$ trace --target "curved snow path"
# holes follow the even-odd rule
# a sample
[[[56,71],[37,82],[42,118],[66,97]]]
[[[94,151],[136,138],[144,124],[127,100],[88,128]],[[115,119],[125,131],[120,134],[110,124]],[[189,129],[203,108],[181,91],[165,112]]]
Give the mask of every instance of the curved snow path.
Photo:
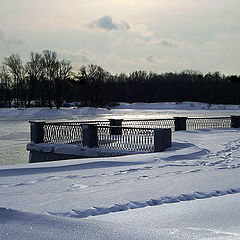
[[[190,201],[200,199],[204,199],[214,197],[218,197],[223,196],[229,194],[233,194],[240,193],[240,188],[230,188],[226,190],[216,190],[209,192],[196,192],[192,194],[181,194],[177,196],[165,196],[161,197],[158,199],[151,199],[143,202],[131,201],[125,204],[116,204],[112,206],[105,208],[99,207],[95,207],[83,210],[73,209],[68,212],[58,213],[50,212],[46,212],[46,214],[57,216],[76,218],[86,218],[90,216],[104,215],[106,214],[118,212],[122,211],[126,211],[132,209],[150,207],[148,206],[153,206],[165,204],[177,203],[183,201]]]

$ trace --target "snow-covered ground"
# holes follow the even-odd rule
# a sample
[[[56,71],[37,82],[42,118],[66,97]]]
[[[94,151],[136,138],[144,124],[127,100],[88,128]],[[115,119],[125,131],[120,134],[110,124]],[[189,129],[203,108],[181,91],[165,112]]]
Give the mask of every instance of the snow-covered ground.
[[[186,110],[240,110],[240,105],[236,105],[216,104],[211,104],[195,102],[185,102],[177,103],[173,102],[155,103],[148,103],[139,102],[135,103],[120,103],[120,105],[114,108],[117,109],[146,109],[151,110],[149,109],[160,110],[166,109],[167,110],[173,109]]]
[[[126,239],[240,239],[240,129],[217,129],[211,130],[178,131],[173,133],[173,146],[163,153],[140,154],[121,157],[69,160],[43,163],[9,165],[0,167],[0,239]],[[22,120],[12,121],[0,120],[1,149],[5,146],[5,150],[11,148],[11,144],[20,144],[21,139],[27,142],[28,124]],[[124,109],[116,109],[109,111],[117,115]],[[206,110],[203,114],[215,115],[213,110]],[[238,115],[238,110],[228,109]],[[181,109],[173,113],[181,114]],[[195,110],[201,115],[203,110]],[[226,109],[223,114],[229,113]],[[139,113],[136,109],[135,116]],[[126,109],[126,115],[130,110]]]
[[[110,111],[107,109],[101,109],[89,108],[85,107],[83,108],[63,108],[59,109],[53,108],[54,109],[44,108],[19,108],[21,109],[13,108],[4,108],[0,109],[0,118],[7,119],[13,119],[15,118],[21,119],[31,118],[29,119],[40,118],[42,119],[47,118],[59,118],[66,118],[70,117],[70,120],[74,115],[79,116],[77,115],[85,116],[103,114],[107,113]]]

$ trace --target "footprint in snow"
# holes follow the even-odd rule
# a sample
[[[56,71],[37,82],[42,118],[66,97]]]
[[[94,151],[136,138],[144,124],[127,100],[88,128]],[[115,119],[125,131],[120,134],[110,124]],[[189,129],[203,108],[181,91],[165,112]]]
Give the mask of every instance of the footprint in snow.
[[[75,184],[70,185],[67,191],[75,191],[76,190],[88,188],[88,185],[86,185],[77,183]]]

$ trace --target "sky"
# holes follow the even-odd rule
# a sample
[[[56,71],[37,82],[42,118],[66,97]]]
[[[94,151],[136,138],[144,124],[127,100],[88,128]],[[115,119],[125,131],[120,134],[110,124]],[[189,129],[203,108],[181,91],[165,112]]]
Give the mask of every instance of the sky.
[[[159,73],[172,71],[197,70],[205,73],[219,71],[225,74],[240,74],[240,0],[234,0],[109,0],[0,0],[0,62],[12,54],[19,54],[25,62],[29,59],[30,52],[41,52],[47,49],[57,51],[59,58],[70,60],[76,70],[83,66],[91,63],[99,65],[111,73],[130,72],[137,70],[153,71]]]

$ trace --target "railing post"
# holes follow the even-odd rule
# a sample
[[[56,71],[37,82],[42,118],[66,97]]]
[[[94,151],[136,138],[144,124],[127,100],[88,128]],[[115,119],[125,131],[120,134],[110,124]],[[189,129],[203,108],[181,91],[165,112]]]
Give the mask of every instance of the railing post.
[[[187,117],[174,117],[174,119],[175,131],[184,130],[186,130],[186,125]]]
[[[38,143],[43,143],[44,133],[43,128],[45,121],[30,121],[29,124],[30,122],[31,134],[31,142]]]
[[[157,128],[159,129],[154,129],[154,152],[159,152],[163,151],[168,148],[172,146],[172,139],[171,128]]]
[[[231,127],[234,128],[240,128],[240,116],[231,116]]]
[[[110,135],[122,135],[122,123],[123,119],[109,119],[110,125],[110,127],[114,126],[114,128],[110,128]]]
[[[93,147],[97,147],[98,143],[97,130],[97,126],[93,124],[84,124],[82,125],[83,139],[83,146],[86,146],[90,148]]]

